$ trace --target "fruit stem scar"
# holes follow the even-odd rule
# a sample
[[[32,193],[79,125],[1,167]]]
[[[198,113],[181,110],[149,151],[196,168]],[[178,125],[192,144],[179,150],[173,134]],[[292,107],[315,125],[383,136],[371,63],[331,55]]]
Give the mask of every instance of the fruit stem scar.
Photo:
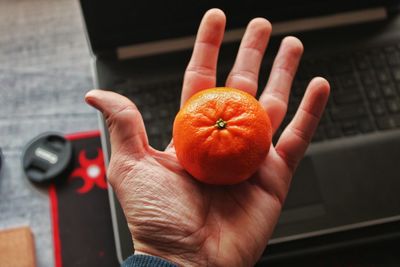
[[[226,128],[227,124],[227,122],[226,122],[221,118],[219,118],[216,122],[215,126],[217,127],[215,128],[222,129]]]

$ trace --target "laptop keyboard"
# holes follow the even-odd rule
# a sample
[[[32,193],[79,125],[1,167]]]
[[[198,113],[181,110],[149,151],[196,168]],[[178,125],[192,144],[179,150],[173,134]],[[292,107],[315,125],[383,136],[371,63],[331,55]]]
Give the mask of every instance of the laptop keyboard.
[[[142,114],[150,144],[157,149],[163,149],[168,145],[171,140],[173,123],[175,116],[179,110],[180,104],[180,96],[182,84],[182,80],[165,80],[147,84],[140,85],[131,80],[127,80],[122,83],[116,85],[114,91],[124,95],[133,100],[136,105]]]
[[[313,142],[322,142],[327,140],[393,129],[400,128],[400,44],[394,44],[363,51],[357,53],[336,55],[328,58],[323,58],[303,60],[293,85],[288,108],[288,114],[274,138],[275,142],[284,128],[292,119],[304,93],[306,86],[312,77],[319,76],[327,78],[331,86],[331,96],[319,126],[313,138]],[[172,134],[172,126],[174,118],[179,109],[180,93],[182,83],[180,75],[178,80],[165,80],[143,85],[135,84],[134,81],[128,80],[114,86],[115,91],[125,95],[134,101],[142,113],[150,143],[154,148],[163,149],[169,144]]]

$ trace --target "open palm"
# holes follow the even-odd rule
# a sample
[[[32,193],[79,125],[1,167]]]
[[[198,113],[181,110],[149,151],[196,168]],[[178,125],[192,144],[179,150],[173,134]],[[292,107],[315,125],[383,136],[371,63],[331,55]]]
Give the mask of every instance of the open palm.
[[[165,151],[158,151],[149,146],[142,117],[135,105],[128,99],[115,93],[97,90],[89,92],[86,97],[87,102],[101,111],[106,118],[111,138],[112,151],[108,174],[109,181],[116,193],[127,218],[136,251],[162,257],[182,266],[252,266],[261,255],[274,228],[290,185],[292,174],[307,148],[325,106],[329,93],[329,85],[323,78],[315,78],[309,84],[302,102],[294,118],[282,134],[275,147],[271,147],[269,153],[260,168],[250,179],[237,185],[223,186],[215,186],[203,184],[195,180],[182,168],[177,159],[172,141]],[[185,74],[181,103],[185,102],[190,96],[202,89],[216,87],[216,69],[218,54],[225,28],[225,17],[222,11],[213,8],[205,14],[199,28],[192,56]],[[303,49],[301,42],[293,37],[286,37],[282,43],[273,65],[267,85],[259,100],[269,115],[275,133],[285,115],[291,86]],[[242,89],[253,95],[256,95],[259,69],[271,31],[271,25],[265,19],[257,18],[250,22],[243,37],[234,66],[226,82],[226,86]]]

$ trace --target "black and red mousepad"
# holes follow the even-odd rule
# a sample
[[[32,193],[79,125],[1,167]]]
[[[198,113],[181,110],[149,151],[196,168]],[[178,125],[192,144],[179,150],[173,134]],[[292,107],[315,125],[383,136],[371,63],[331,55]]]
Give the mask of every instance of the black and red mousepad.
[[[55,259],[55,267],[80,266],[119,266],[116,254],[107,188],[106,175],[101,146],[99,131],[94,131],[67,135],[66,138],[71,141],[73,148],[73,162],[69,170],[61,177],[57,177],[55,182],[50,185],[49,193],[51,206]]]

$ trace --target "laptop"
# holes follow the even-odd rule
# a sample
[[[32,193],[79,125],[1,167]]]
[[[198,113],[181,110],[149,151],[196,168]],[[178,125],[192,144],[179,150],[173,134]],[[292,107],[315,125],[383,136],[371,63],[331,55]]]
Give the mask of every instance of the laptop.
[[[274,234],[260,262],[329,249],[399,237],[400,207],[400,20],[398,1],[388,0],[341,1],[333,0],[320,1],[314,0],[292,1],[288,0],[239,2],[235,1],[198,1],[170,2],[132,1],[80,0],[93,60],[94,87],[111,89],[132,99],[139,108],[143,116],[151,145],[162,150],[170,141],[174,116],[178,111],[183,74],[190,57],[198,25],[204,12],[212,7],[219,7],[227,13],[227,28],[219,59],[217,83],[222,86],[233,63],[245,26],[251,18],[258,16],[267,17],[273,24],[273,33],[260,74],[259,94],[264,86],[280,41],[284,35],[295,35],[304,42],[305,52],[293,85],[287,117],[283,123],[282,128],[290,121],[310,79],[317,75],[325,77],[330,81],[332,93],[327,108],[306,155],[295,174],[291,188]],[[132,243],[124,216],[111,188],[109,192],[117,254],[120,261],[132,254]],[[110,143],[104,121],[100,114],[99,119],[102,132],[102,143],[106,156],[106,165],[110,155]]]

